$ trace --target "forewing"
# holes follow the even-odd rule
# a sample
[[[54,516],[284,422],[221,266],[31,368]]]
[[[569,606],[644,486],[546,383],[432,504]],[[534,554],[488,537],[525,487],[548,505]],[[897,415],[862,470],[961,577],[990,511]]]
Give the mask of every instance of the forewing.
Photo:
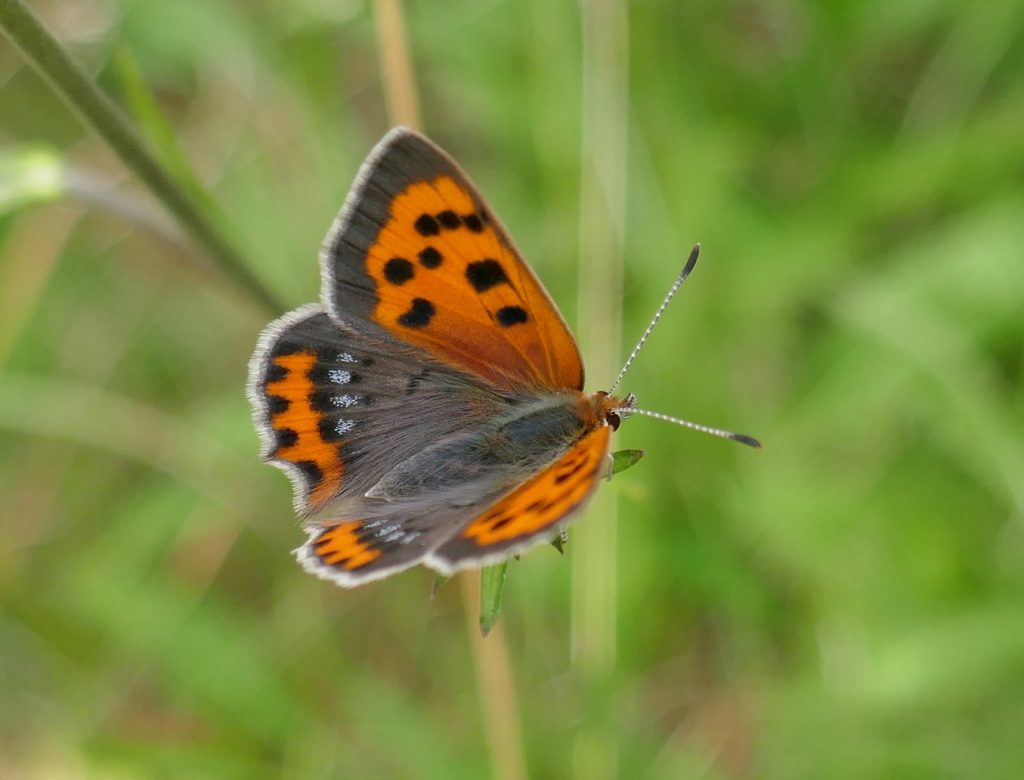
[[[459,367],[507,391],[526,387],[581,390],[584,371],[574,339],[556,307],[474,185],[449,156],[427,139],[405,128],[397,128],[386,135],[364,163],[346,203],[327,236],[322,251],[323,299],[332,315],[343,321],[367,321],[405,342],[426,349],[441,362]]]
[[[600,479],[609,473],[607,458],[611,428],[603,424],[585,436],[553,464],[470,519],[464,527],[450,539],[428,554],[424,560],[425,564],[445,574],[459,570],[495,563],[525,550],[538,542],[551,539],[592,494]]]
[[[421,350],[402,345],[387,337],[379,338],[339,324],[318,305],[303,306],[270,324],[261,336],[250,364],[249,394],[264,459],[284,469],[292,479],[296,509],[304,516],[340,515],[363,510],[364,493],[397,464],[436,441],[464,427],[493,417],[507,407],[507,401],[467,376],[433,361]]]

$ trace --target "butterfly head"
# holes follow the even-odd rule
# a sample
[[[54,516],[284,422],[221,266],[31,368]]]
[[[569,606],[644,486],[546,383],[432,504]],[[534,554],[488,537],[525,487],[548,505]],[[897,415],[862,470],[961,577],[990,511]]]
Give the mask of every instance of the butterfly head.
[[[636,402],[636,396],[631,393],[623,397],[615,396],[606,391],[599,391],[588,396],[596,419],[610,426],[614,432],[618,430],[623,418],[628,416]]]

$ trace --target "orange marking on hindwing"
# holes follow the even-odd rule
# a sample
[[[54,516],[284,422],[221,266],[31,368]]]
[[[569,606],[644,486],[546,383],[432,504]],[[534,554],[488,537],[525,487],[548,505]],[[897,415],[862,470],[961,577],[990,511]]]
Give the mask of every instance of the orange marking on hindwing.
[[[611,430],[609,426],[601,426],[587,435],[551,466],[500,500],[466,527],[462,535],[473,540],[482,547],[534,534],[558,522],[588,497],[601,476]]]
[[[357,531],[362,525],[361,521],[347,521],[324,530],[316,539],[313,546],[316,555],[325,564],[342,568],[350,571],[365,565],[377,559],[381,554],[380,550],[373,548],[359,539]]]
[[[310,480],[309,504],[316,506],[336,495],[341,485],[344,469],[337,445],[324,441],[318,428],[323,415],[311,406],[311,397],[314,387],[308,373],[316,364],[317,358],[314,353],[307,351],[277,356],[272,359],[273,364],[285,371],[285,376],[278,380],[266,383],[265,395],[281,397],[288,403],[284,409],[272,415],[271,426],[279,436],[286,431],[294,432],[291,444],[276,447],[270,457],[297,465]]]
[[[408,342],[424,348],[439,358],[503,386],[522,386],[523,382],[549,387],[578,389],[582,384],[582,369],[574,341],[540,283],[493,223],[485,207],[478,204],[470,193],[450,176],[442,175],[430,181],[413,182],[391,200],[388,220],[366,254],[366,270],[376,283],[378,299],[371,319]]]

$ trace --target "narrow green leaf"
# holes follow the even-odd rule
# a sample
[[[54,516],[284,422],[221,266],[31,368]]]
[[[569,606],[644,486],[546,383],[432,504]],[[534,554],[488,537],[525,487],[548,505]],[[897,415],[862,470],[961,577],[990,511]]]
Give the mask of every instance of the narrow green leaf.
[[[611,473],[613,476],[637,464],[644,456],[645,452],[639,449],[629,449],[615,452],[612,455],[613,461]]]
[[[0,215],[4,214],[27,204],[53,200],[61,196],[65,190],[65,166],[62,158],[52,149],[37,144],[11,147],[0,150]]]
[[[481,570],[481,598],[479,623],[482,636],[486,637],[492,629],[499,618],[509,562],[507,561],[497,565],[488,567]]]
[[[165,116],[146,82],[135,58],[128,49],[121,49],[114,58],[115,67],[126,103],[144,136],[151,145],[155,154],[180,186],[206,214],[215,220],[223,232],[226,224],[218,205],[205,188],[179,144],[175,130]]]
[[[442,575],[435,572],[433,578],[431,593],[431,599],[435,599],[439,591],[451,578]]]

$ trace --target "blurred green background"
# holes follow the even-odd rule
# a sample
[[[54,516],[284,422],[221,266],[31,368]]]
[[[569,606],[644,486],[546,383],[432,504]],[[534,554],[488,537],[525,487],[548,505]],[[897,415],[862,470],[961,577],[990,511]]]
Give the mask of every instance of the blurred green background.
[[[616,596],[607,606],[618,633],[614,670],[596,681],[574,664],[570,638],[574,547],[589,531],[584,517],[563,556],[543,546],[511,566],[502,619],[529,777],[569,777],[583,732],[615,758],[608,775],[666,778],[1013,778],[1024,768],[1024,3],[652,0],[630,4],[624,310],[623,357],[696,240],[703,259],[625,382],[646,407],[755,434],[767,444],[760,453],[645,419],[623,425],[616,446],[646,448],[647,459],[602,489],[620,504]],[[269,314],[243,293],[194,267],[201,255],[166,230],[163,213],[101,141],[83,129],[6,40],[0,43],[0,774],[9,777],[487,777],[492,770],[481,689],[457,584],[430,598],[431,574],[419,569],[349,592],[303,574],[288,553],[301,542],[284,476],[260,463],[243,390],[247,358]],[[189,162],[214,195],[254,271],[291,307],[318,296],[317,248],[363,156],[388,127],[371,4],[354,0],[80,0],[29,3],[111,95],[128,105],[132,60]],[[575,2],[415,2],[406,3],[406,20],[427,132],[456,156],[480,184],[572,323],[580,274],[581,64],[581,7]]]

